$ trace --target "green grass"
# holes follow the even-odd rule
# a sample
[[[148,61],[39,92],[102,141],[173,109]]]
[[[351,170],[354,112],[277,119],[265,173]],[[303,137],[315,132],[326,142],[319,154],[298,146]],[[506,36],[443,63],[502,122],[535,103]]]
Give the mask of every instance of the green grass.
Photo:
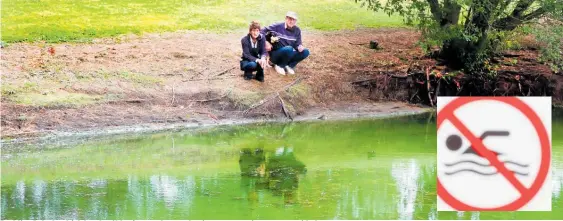
[[[38,107],[77,107],[121,99],[121,95],[109,93],[104,95],[99,93],[86,92],[77,91],[73,89],[69,90],[73,86],[93,88],[85,85],[114,85],[118,82],[129,85],[125,87],[150,87],[156,85],[163,85],[164,79],[150,75],[134,72],[125,71],[111,72],[100,71],[95,73],[67,73],[55,72],[41,80],[33,79],[23,80],[14,84],[2,84],[1,91],[2,98],[13,103],[22,105]]]
[[[7,42],[36,41],[59,42],[70,41],[77,42],[88,41],[94,38],[116,36],[122,34],[133,34],[165,32],[179,30],[202,30],[216,32],[224,32],[245,30],[250,20],[258,20],[264,24],[283,20],[286,10],[294,10],[299,14],[300,18],[298,25],[305,29],[330,30],[353,29],[359,27],[392,27],[403,26],[401,17],[390,17],[381,12],[375,13],[361,7],[352,0],[322,0],[310,1],[288,0],[239,0],[235,1],[219,0],[162,0],[156,1],[142,0],[7,0],[2,2],[1,12],[2,26],[2,41]],[[256,9],[248,10],[249,5],[253,5]]]
[[[243,108],[245,109],[250,107],[254,104],[260,101],[265,98],[266,95],[264,93],[252,91],[246,91],[238,89],[234,89],[233,93],[228,93],[227,98],[231,101],[232,101],[237,108]]]
[[[310,93],[310,88],[305,84],[298,84],[293,86],[287,90],[289,96],[293,98],[305,97],[306,96]]]
[[[40,107],[77,107],[94,103],[101,102],[103,97],[98,95],[91,95],[80,93],[72,93],[64,91],[57,91],[49,93],[24,93],[13,96],[9,98],[12,101],[17,104]]]
[[[3,98],[17,104],[38,107],[78,107],[103,101],[102,96],[98,95],[90,95],[82,93],[68,92],[63,90],[53,89],[54,87],[52,82],[46,82],[42,84],[26,81],[22,85],[4,84],[1,89]]]
[[[163,80],[159,78],[153,76],[147,75],[141,73],[129,72],[125,71],[119,73],[118,77],[122,79],[126,80],[139,84],[144,85],[148,85],[159,84],[163,82]]]

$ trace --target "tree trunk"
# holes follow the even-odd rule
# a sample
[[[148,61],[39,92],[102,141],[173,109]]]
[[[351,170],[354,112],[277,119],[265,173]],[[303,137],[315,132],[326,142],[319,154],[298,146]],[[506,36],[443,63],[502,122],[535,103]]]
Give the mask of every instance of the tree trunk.
[[[428,4],[429,2],[430,10],[436,22],[441,22],[442,16],[442,11],[439,4],[438,0],[427,0]]]
[[[459,22],[459,18],[461,10],[461,6],[454,0],[444,0],[442,8],[437,0],[426,0],[429,4],[431,12],[436,22],[440,24],[441,27],[445,27],[451,25],[455,25]]]
[[[451,24],[454,25],[458,24],[461,10],[461,6],[454,0],[444,0],[444,3],[442,20],[440,23],[442,27],[446,26]]]
[[[441,54],[444,59],[447,59],[449,66],[456,69],[463,69],[470,73],[480,72],[484,68],[482,56],[486,53],[489,46],[488,34],[490,27],[491,20],[493,16],[494,9],[498,6],[500,0],[475,0],[470,9],[471,13],[469,18],[470,20],[465,29],[465,34],[469,36],[475,36],[478,40],[470,40],[460,37],[444,41]]]

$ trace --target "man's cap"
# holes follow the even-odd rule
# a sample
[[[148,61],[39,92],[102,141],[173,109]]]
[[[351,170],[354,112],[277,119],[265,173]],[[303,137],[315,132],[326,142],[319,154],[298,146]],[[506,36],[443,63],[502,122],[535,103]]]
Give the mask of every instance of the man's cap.
[[[290,17],[297,20],[298,19],[297,14],[297,13],[292,11],[288,11],[286,14],[286,17]]]

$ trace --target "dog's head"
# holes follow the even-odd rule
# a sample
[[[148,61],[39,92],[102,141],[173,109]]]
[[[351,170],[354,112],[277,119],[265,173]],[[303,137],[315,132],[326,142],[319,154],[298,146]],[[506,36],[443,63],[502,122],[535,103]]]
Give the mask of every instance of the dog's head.
[[[271,42],[269,43],[273,43],[273,40],[275,43],[277,36],[278,36],[276,32],[272,31],[270,31],[266,33],[265,38],[266,36],[266,41]]]

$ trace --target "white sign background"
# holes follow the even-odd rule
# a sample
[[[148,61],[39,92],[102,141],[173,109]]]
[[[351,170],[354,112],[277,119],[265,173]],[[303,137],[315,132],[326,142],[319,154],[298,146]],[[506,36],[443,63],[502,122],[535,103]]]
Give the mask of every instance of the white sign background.
[[[506,103],[490,100],[474,101],[463,105],[454,111],[454,115],[468,128],[474,136],[478,138],[486,131],[509,131],[508,137],[499,136],[490,136],[483,140],[483,144],[490,150],[501,153],[498,159],[502,162],[507,160],[529,166],[523,167],[512,164],[505,164],[507,169],[529,174],[527,176],[515,175],[518,180],[527,188],[531,186],[538,173],[541,156],[541,149],[539,139],[531,122],[524,114],[514,107]],[[445,174],[465,169],[472,169],[484,173],[491,174],[497,171],[493,166],[484,167],[469,163],[462,163],[448,167],[444,164],[450,164],[464,160],[469,160],[481,164],[490,165],[490,161],[472,154],[462,154],[471,144],[450,121],[445,120],[438,130],[437,144],[437,175],[441,183],[450,194],[462,202],[473,207],[488,208],[494,208],[506,205],[520,198],[520,194],[505,177],[498,173],[494,175],[481,175],[470,172],[459,172],[449,176]],[[551,146],[551,97],[518,97],[525,103],[539,116],[548,133],[549,142]],[[551,211],[551,165],[547,177],[539,191],[528,204],[522,207],[519,211]],[[462,147],[454,152],[446,147],[446,140],[450,135],[457,135],[462,138]],[[447,104],[458,97],[438,97],[437,107],[439,112]],[[456,211],[438,196],[438,211]]]

